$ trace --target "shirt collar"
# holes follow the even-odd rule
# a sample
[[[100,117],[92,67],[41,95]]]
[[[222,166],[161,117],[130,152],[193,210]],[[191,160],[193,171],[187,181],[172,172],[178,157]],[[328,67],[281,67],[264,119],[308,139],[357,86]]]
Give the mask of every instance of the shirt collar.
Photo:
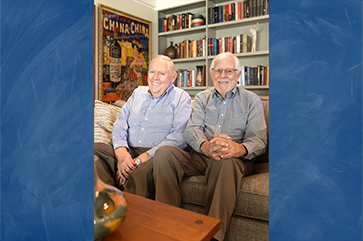
[[[159,98],[155,98],[152,94],[149,88],[148,91],[150,95],[151,98],[155,99],[159,99],[166,95],[167,93],[173,89],[174,89],[174,85],[171,83],[169,86]]]
[[[230,99],[229,98],[233,99],[236,94],[237,90],[238,92],[238,88],[236,85],[227,95],[226,99]],[[214,86],[214,95],[222,100],[223,100],[222,96],[220,94]]]

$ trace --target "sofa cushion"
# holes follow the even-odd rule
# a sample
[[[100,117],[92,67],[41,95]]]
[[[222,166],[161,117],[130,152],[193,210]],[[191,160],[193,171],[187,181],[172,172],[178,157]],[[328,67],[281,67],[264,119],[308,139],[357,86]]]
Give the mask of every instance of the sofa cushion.
[[[260,163],[255,165],[255,170],[260,172],[247,177],[243,178],[240,192],[237,199],[237,204],[234,211],[234,215],[268,221],[269,217],[269,182],[268,163]],[[184,178],[181,186],[182,202],[195,205],[204,206],[205,200],[205,193],[206,187],[205,180],[205,176],[199,175]]]
[[[99,142],[109,144],[113,143],[112,142],[112,132],[113,124],[116,120],[122,109],[122,108],[112,105],[106,103],[98,100],[95,100],[94,117],[94,143]]]

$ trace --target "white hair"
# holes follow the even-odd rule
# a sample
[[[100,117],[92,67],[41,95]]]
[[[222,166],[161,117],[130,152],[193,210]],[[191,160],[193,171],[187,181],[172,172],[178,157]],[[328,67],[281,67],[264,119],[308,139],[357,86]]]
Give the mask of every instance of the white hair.
[[[223,52],[225,53],[221,53],[216,56],[213,60],[211,64],[211,67],[209,68],[214,68],[216,62],[217,62],[230,58],[234,58],[235,62],[235,69],[237,69],[240,73],[241,69],[241,66],[238,58],[233,54],[229,52]]]

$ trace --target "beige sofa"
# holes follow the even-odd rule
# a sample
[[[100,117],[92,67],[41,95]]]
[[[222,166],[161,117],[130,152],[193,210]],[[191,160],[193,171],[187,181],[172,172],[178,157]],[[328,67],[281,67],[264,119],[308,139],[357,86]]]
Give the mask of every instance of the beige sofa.
[[[224,240],[261,241],[269,240],[269,175],[268,148],[266,153],[256,159],[255,166],[255,170],[254,174],[243,179],[242,188],[239,194],[236,207],[232,216],[228,230]],[[113,105],[109,105],[100,101],[95,101],[95,142],[111,143],[112,124],[116,119],[121,110],[122,102],[118,102]],[[180,207],[203,214],[204,206],[205,181],[204,176],[194,176],[185,178],[182,183],[182,206]],[[269,121],[269,98],[265,96],[260,96],[263,104],[267,126]]]

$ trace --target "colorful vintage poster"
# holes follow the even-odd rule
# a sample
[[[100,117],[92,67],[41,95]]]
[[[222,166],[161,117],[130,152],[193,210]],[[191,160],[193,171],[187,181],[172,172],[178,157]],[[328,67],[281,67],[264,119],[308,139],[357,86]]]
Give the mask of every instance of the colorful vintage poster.
[[[102,101],[111,102],[121,99],[126,101],[137,86],[147,85],[147,75],[151,54],[151,22],[138,18],[100,4],[99,9],[99,97]]]

